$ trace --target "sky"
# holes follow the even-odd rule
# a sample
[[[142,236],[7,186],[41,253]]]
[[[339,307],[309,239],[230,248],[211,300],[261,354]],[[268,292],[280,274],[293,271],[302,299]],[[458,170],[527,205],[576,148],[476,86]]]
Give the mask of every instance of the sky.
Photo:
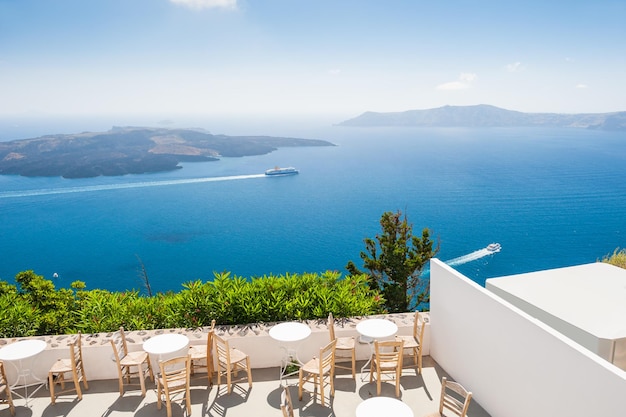
[[[626,0],[425,1],[413,0],[0,0],[0,116],[29,115],[112,115],[117,114],[298,115],[331,114],[351,118],[365,111],[392,112],[456,105],[490,104],[503,108],[527,112],[584,113],[626,111]]]

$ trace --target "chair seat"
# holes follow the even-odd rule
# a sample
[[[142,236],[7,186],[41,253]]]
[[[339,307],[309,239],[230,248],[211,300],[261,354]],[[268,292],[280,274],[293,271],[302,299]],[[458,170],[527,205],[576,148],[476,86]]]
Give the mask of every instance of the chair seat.
[[[315,374],[319,374],[319,366],[320,366],[318,358],[313,358],[303,365],[302,364],[302,368],[305,372]],[[328,368],[323,369],[323,372],[326,373],[328,372],[330,368],[326,367]]]
[[[50,369],[50,372],[55,373],[61,373],[72,372],[72,367],[71,360],[69,359],[58,359],[53,365]]]
[[[145,351],[137,351],[133,352],[130,352],[119,361],[122,366],[135,366],[143,363],[146,359],[148,355]]]
[[[189,356],[190,354],[192,360],[206,359],[207,355],[207,346],[205,345],[191,345],[189,349]]]
[[[230,351],[230,359],[231,363],[234,363],[242,361],[247,357],[247,355],[241,351],[235,348],[231,348]]]
[[[336,350],[351,350],[355,348],[355,339],[352,337],[339,337],[341,338],[337,338]]]
[[[374,360],[381,371],[395,370],[396,369],[398,365],[398,361],[387,361],[380,363],[376,362],[375,358]]]
[[[420,347],[415,337],[411,336],[396,336],[396,340],[399,341],[404,341],[404,349]]]

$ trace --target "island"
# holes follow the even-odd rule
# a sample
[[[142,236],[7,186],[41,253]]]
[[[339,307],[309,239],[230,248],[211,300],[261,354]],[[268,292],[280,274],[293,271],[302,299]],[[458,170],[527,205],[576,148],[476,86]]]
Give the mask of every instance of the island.
[[[48,135],[36,138],[0,142],[0,175],[43,176],[60,176],[66,178],[83,178],[168,171],[182,168],[180,162],[218,161],[221,157],[238,157],[267,154],[282,147],[319,146],[335,146],[325,140],[264,136],[229,136],[221,134],[214,135],[204,129],[174,129],[143,127],[114,127],[106,132],[84,132],[76,134],[62,134]]]
[[[491,105],[482,104],[470,106],[445,106],[437,108],[421,110],[410,110],[402,112],[366,112],[354,118],[341,122],[338,126],[379,127],[403,126],[426,127],[562,127],[618,131],[626,130],[626,111],[607,113],[589,113],[571,114],[549,113],[527,113],[499,108]]]

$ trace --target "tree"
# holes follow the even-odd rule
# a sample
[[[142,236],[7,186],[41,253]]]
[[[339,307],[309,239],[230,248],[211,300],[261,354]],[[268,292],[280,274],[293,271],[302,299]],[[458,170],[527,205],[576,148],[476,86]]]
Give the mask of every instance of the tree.
[[[416,309],[421,302],[428,301],[428,286],[421,278],[422,271],[432,257],[439,252],[439,243],[435,248],[430,236],[430,230],[424,227],[421,237],[413,236],[413,226],[409,223],[406,215],[403,216],[401,211],[394,212],[385,212],[382,216],[380,221],[382,233],[376,235],[375,239],[369,238],[363,239],[367,250],[361,252],[360,256],[364,263],[364,268],[369,271],[370,285],[373,289],[380,289],[385,299],[385,303],[389,312],[403,312]],[[353,262],[349,261],[346,268],[352,275],[363,274]]]

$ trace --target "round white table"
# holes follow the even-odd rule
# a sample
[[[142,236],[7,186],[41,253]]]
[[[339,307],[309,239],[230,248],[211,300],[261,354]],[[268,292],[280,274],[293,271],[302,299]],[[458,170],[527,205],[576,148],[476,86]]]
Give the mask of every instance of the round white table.
[[[174,333],[166,333],[164,334],[156,335],[147,340],[143,344],[143,350],[152,355],[158,355],[160,361],[163,356],[180,351],[188,347],[189,343],[189,338],[185,335]]]
[[[397,417],[413,417],[414,413],[408,405],[398,399],[387,397],[371,397],[360,403],[356,409],[356,417],[378,417],[386,415]]]
[[[306,324],[298,322],[283,322],[272,327],[269,332],[270,337],[282,343],[281,349],[284,351],[280,369],[279,382],[282,386],[282,379],[295,374],[299,371],[295,371],[287,372],[288,366],[294,366],[298,368],[303,364],[298,355],[297,347],[294,347],[293,344],[303,341],[311,335],[311,328]]]
[[[45,382],[36,376],[33,371],[33,364],[37,355],[44,351],[47,345],[46,341],[35,339],[27,339],[7,345],[0,349],[0,360],[12,364],[16,370],[17,377],[15,382],[10,385],[12,389],[20,387],[24,389],[24,396],[16,392],[12,392],[25,400],[27,406],[29,398],[43,386]],[[29,393],[27,388],[33,385],[39,385],[38,387]],[[31,377],[36,382],[27,381],[27,377]]]
[[[386,319],[367,319],[358,323],[356,327],[357,331],[362,335],[371,339],[375,340],[387,338],[396,334],[398,330],[397,325],[391,321]]]
[[[358,323],[356,327],[357,330],[361,336],[361,341],[370,345],[370,356],[368,360],[361,369],[362,380],[364,380],[364,375],[371,363],[372,357],[374,353],[374,347],[373,342],[376,340],[389,338],[397,333],[398,329],[397,325],[391,321],[386,319],[367,319]]]

